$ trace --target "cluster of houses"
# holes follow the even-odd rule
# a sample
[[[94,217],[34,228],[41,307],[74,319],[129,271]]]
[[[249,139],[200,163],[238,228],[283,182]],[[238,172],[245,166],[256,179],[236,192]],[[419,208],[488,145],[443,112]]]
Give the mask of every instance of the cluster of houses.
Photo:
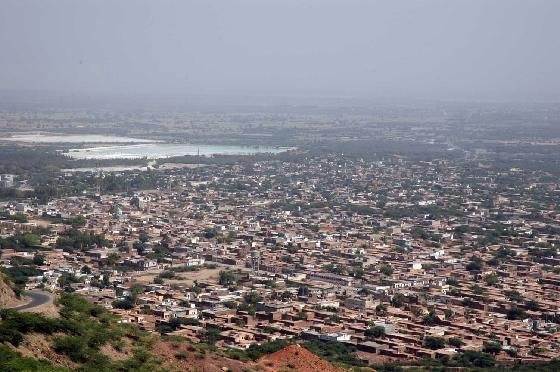
[[[88,195],[56,199],[45,205],[4,203],[5,211],[24,211],[29,222],[0,220],[0,236],[37,232],[40,226],[40,250],[2,247],[1,259],[5,268],[15,264],[14,256],[32,260],[38,254],[45,257],[37,266],[37,275],[28,278],[27,287],[75,291],[121,315],[122,322],[136,323],[144,329],[171,333],[205,341],[210,328],[219,330],[218,346],[240,348],[284,338],[320,339],[352,344],[364,360],[449,357],[466,350],[485,350],[491,343],[501,359],[535,361],[556,358],[560,350],[560,253],[559,185],[537,172],[501,169],[449,160],[414,161],[396,157],[377,162],[334,156],[307,159],[306,164],[273,160],[246,165],[229,165],[167,170],[163,177],[168,177],[173,187],[124,194]],[[73,229],[105,237],[106,243],[67,247],[59,241]],[[77,227],[68,221],[83,215],[86,223]],[[437,348],[426,340],[442,340]]]

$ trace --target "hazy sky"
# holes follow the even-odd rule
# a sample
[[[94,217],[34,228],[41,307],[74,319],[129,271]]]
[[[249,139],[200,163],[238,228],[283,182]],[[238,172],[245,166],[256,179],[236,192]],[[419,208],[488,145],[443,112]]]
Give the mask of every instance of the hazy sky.
[[[117,0],[99,1],[77,0],[0,0],[0,90],[46,90],[63,92],[237,95],[414,98],[424,99],[560,101],[560,0],[385,0],[236,0],[164,1]]]

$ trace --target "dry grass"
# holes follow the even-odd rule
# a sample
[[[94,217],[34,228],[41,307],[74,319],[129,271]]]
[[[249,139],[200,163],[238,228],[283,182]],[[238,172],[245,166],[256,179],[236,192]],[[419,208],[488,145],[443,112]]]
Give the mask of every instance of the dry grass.
[[[77,368],[77,364],[73,362],[67,357],[59,354],[55,352],[51,345],[51,340],[52,336],[34,333],[29,333],[24,336],[24,341],[16,348],[8,344],[12,348],[26,357],[30,357],[38,359],[45,359],[51,361],[53,364],[73,369]]]

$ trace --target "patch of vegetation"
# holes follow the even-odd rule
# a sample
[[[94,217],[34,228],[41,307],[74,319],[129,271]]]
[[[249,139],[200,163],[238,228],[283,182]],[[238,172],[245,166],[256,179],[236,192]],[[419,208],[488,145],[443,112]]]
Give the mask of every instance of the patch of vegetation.
[[[104,309],[75,294],[63,293],[58,302],[60,318],[50,318],[36,313],[20,313],[13,310],[0,310],[0,342],[7,342],[17,347],[23,340],[25,334],[33,332],[47,335],[58,334],[53,338],[52,347],[58,353],[66,356],[73,361],[80,364],[79,370],[88,371],[156,371],[161,370],[160,364],[148,351],[150,340],[149,336],[134,326],[118,323],[116,316],[109,313]],[[47,363],[23,359],[16,354],[0,355],[0,366],[4,363],[11,363],[16,366],[12,368],[0,368],[3,371],[38,371],[49,370],[58,371],[63,369],[52,367]],[[136,341],[132,357],[121,361],[112,361],[100,351],[101,347],[107,344],[115,345],[122,344],[123,337],[128,337]]]
[[[61,372],[68,371],[68,369],[54,366],[49,362],[44,360],[39,360],[22,356],[5,345],[0,345],[0,371],[8,371],[51,372]]]
[[[385,334],[385,328],[381,326],[372,326],[374,327],[367,328],[364,333],[366,337],[367,337],[371,339],[376,339],[384,336]]]
[[[445,345],[445,341],[443,338],[439,337],[431,336],[427,336],[424,341],[425,346],[430,349],[434,350],[443,348]]]
[[[65,251],[72,252],[76,250],[81,250],[79,251],[90,249],[95,246],[100,247],[105,247],[109,246],[109,242],[103,235],[95,234],[92,232],[82,232],[77,229],[73,228],[60,235],[56,243],[56,248],[61,248]]]
[[[358,358],[356,354],[356,348],[352,346],[335,341],[311,340],[302,344],[303,347],[322,358],[334,363],[341,363],[347,365],[359,367],[363,367],[367,366],[367,363]]]
[[[24,289],[29,277],[41,275],[43,273],[37,269],[35,265],[17,265],[7,268],[2,266],[1,270],[6,276],[11,283],[13,283],[13,289],[17,297],[20,297]]]
[[[237,282],[237,278],[233,271],[220,271],[219,274],[219,284],[225,286],[235,285]]]
[[[295,341],[289,340],[277,340],[258,345],[255,344],[250,346],[246,351],[241,351],[232,349],[227,351],[227,355],[234,359],[241,360],[251,360],[255,361],[261,358],[262,356],[273,353],[282,349],[292,344]]]
[[[466,351],[456,355],[454,358],[445,358],[433,359],[427,358],[412,362],[388,363],[381,365],[374,365],[375,370],[387,372],[406,371],[445,371],[459,368],[466,371],[502,371],[502,369],[496,367],[496,362],[493,356],[484,352],[474,351]],[[503,372],[507,371],[504,367]]]
[[[18,233],[12,236],[4,238],[0,237],[0,248],[5,249],[26,250],[29,248],[38,247],[41,241],[39,235],[33,232],[27,232],[25,233]]]

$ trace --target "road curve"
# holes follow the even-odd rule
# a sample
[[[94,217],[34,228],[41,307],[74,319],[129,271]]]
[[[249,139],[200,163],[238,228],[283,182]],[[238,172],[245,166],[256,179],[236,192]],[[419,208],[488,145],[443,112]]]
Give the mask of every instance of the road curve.
[[[24,294],[25,297],[31,298],[31,301],[23,305],[11,308],[12,309],[18,311],[22,311],[31,310],[40,306],[47,304],[52,303],[53,299],[53,295],[51,293],[42,291],[35,290],[33,291],[26,291]]]

